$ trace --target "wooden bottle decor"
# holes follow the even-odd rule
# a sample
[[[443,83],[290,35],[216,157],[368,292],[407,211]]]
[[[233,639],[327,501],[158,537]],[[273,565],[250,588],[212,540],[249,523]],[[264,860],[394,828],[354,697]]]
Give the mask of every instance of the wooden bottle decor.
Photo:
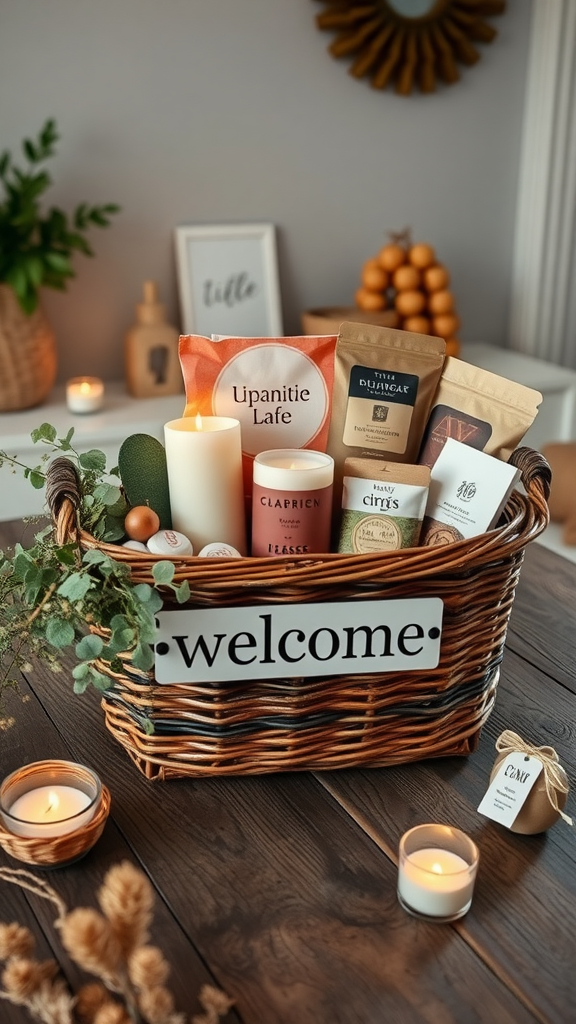
[[[178,394],[184,391],[183,381],[178,354],[179,330],[165,321],[165,307],[158,300],[157,285],[151,281],[145,281],[143,288],[143,301],[136,306],[136,321],[125,337],[125,372],[127,389],[132,396],[139,398]]]

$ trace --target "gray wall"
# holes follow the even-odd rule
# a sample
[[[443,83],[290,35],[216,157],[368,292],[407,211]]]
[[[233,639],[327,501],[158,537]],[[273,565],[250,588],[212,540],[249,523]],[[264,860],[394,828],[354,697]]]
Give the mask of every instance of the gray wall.
[[[285,333],[298,333],[300,312],[309,307],[352,303],[362,263],[385,243],[387,232],[410,226],[416,239],[430,241],[451,271],[464,340],[506,345],[516,191],[532,1],[509,0],[505,15],[491,20],[499,35],[473,68],[463,68],[461,82],[427,97],[417,93],[408,98],[374,90],[349,76],[347,61],[335,61],[326,53],[331,35],[317,30],[314,19],[323,4],[308,0],[0,0],[0,149],[18,150],[23,136],[34,136],[48,115],[56,117],[62,138],[51,169],[55,180],[49,201],[68,209],[81,200],[119,202],[123,209],[110,229],[91,233],[96,259],[77,258],[77,275],[65,295],[47,291],[43,302],[58,334],[60,380],[76,373],[95,373],[110,379],[123,376],[123,339],[145,278],[157,279],[173,323],[180,323],[172,231],[178,224],[268,221],[276,224]]]

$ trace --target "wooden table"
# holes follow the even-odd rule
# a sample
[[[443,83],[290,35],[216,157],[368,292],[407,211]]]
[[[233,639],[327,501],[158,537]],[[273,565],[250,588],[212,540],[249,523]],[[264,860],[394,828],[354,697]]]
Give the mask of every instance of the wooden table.
[[[126,858],[145,869],[158,896],[152,938],[172,964],[171,986],[179,1010],[199,1013],[198,990],[208,980],[236,999],[225,1024],[450,1024],[522,1024],[533,1021],[567,1024],[576,1013],[576,831],[561,821],[537,837],[516,835],[477,813],[495,756],[495,737],[509,727],[534,744],[554,746],[573,783],[576,778],[574,637],[576,633],[575,565],[533,543],[529,546],[514,604],[496,707],[473,755],[393,768],[147,783],[105,728],[95,692],[74,698],[69,674],[56,677],[41,669],[22,684],[26,702],[10,701],[17,725],[0,735],[2,775],[27,762],[51,757],[78,760],[95,768],[112,793],[112,810],[102,837],[83,861],[45,875],[69,905],[95,905],[94,893],[109,866]],[[398,841],[405,830],[422,821],[450,822],[472,836],[482,851],[472,909],[455,924],[427,924],[402,911],[396,895]],[[11,885],[0,883],[0,919],[29,924],[37,936],[40,955],[55,955],[73,986],[79,977],[53,935],[51,906]],[[0,1021],[20,1024],[29,1019],[23,1011],[0,1002]],[[14,867],[19,864],[0,850],[0,863]],[[574,797],[570,794],[566,811],[574,815]]]

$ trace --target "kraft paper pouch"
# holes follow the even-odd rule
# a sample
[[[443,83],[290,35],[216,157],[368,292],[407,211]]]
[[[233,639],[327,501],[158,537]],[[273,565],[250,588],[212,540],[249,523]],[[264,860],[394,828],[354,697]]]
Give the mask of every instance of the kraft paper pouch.
[[[369,553],[417,546],[427,501],[431,470],[425,466],[394,464],[371,459],[350,458],[345,461],[340,532],[338,553]]]
[[[542,396],[538,391],[452,357],[447,357],[432,407],[418,458],[419,463],[432,468],[448,437],[506,462],[536,417]]]
[[[179,354],[186,392],[185,416],[203,415],[232,417],[240,421],[241,427],[245,494],[250,496],[252,488],[252,466],[255,455],[270,449],[310,448],[326,452],[332,397],[335,335],[274,338],[251,338],[227,337],[212,339],[197,335],[182,335],[180,339]]]
[[[392,462],[415,463],[431,405],[444,363],[445,343],[443,339],[383,327],[347,322],[342,324],[336,345],[334,368],[334,387],[328,449],[335,462],[334,497],[334,517],[338,516],[341,502],[344,462],[347,457],[372,457]]]

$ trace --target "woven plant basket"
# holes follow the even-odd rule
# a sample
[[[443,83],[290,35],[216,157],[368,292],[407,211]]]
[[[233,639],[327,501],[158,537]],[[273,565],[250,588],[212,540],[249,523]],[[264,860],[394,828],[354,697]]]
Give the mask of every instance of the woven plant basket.
[[[498,528],[476,538],[436,548],[422,547],[380,554],[299,556],[226,560],[184,557],[175,560],[177,581],[189,580],[192,596],[188,607],[238,607],[261,604],[438,597],[444,602],[440,660],[435,670],[305,678],[257,679],[249,682],[157,684],[153,674],[137,673],[125,657],[122,673],[112,673],[108,665],[99,662],[100,670],[110,675],[112,683],[102,702],[107,727],[147,778],[226,775],[391,765],[440,756],[469,754],[477,745],[481,729],[493,708],[507,627],[526,544],[540,534],[548,523],[549,466],[540,454],[523,447],[510,458],[521,469],[524,492],[513,491]],[[154,583],[151,570],[155,557],[122,547],[101,544],[78,527],[72,488],[50,486],[47,493],[60,541],[78,538],[82,549],[97,548],[130,565],[134,582]],[[154,721],[154,734],[145,734],[143,716]]]
[[[40,306],[33,314],[28,315],[23,312],[12,288],[0,283],[0,412],[16,411],[33,407],[40,404],[47,396],[54,385],[57,369],[57,361],[55,337]]]

